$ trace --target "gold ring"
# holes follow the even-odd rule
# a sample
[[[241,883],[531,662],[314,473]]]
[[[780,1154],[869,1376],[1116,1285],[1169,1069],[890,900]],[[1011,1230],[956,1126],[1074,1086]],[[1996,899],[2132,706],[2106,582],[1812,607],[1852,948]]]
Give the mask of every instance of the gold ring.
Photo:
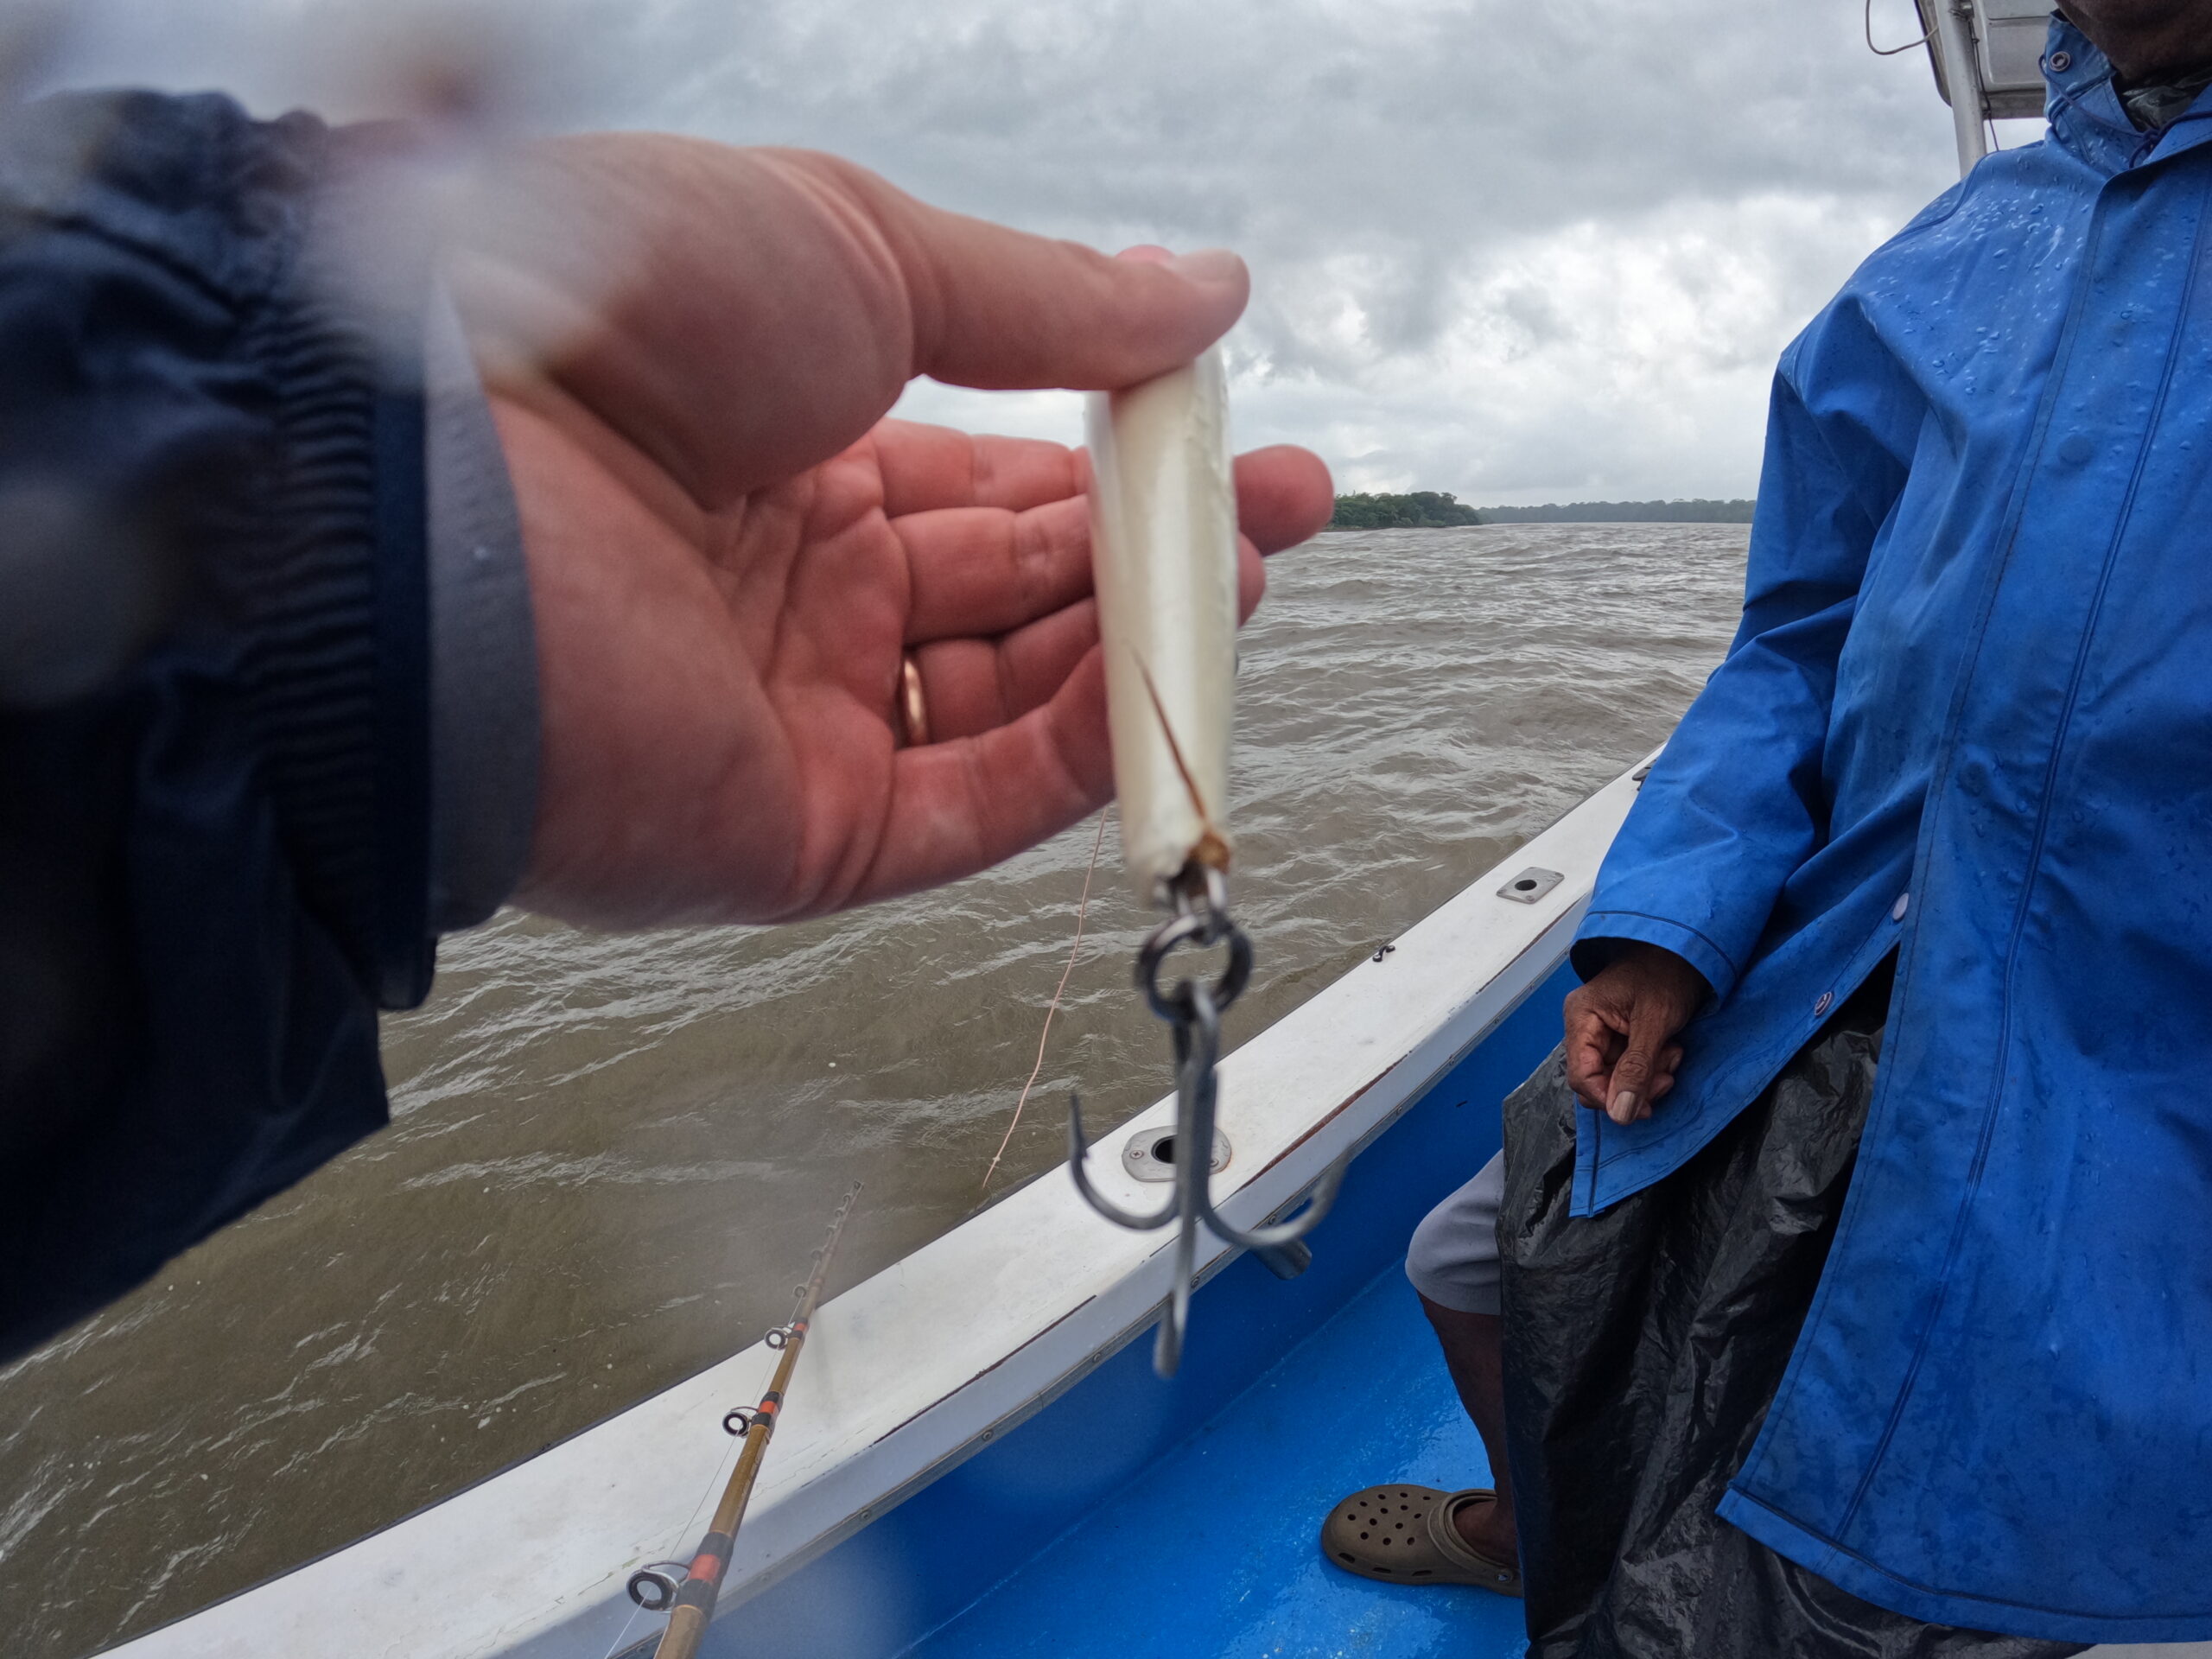
[[[924,747],[931,742],[930,725],[922,679],[915,657],[910,651],[902,656],[898,713],[902,747]]]

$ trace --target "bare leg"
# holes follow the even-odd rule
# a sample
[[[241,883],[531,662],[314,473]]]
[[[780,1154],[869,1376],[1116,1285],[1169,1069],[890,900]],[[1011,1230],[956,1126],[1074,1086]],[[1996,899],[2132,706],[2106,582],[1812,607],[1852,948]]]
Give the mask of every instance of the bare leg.
[[[1511,1563],[1518,1560],[1514,1503],[1506,1465],[1502,1365],[1502,1319],[1494,1315],[1464,1313],[1446,1308],[1421,1297],[1422,1306],[1438,1336],[1448,1369],[1463,1404],[1481,1435],[1492,1471],[1497,1498],[1495,1504],[1466,1504],[1454,1517],[1455,1526],[1468,1546],[1491,1560]]]

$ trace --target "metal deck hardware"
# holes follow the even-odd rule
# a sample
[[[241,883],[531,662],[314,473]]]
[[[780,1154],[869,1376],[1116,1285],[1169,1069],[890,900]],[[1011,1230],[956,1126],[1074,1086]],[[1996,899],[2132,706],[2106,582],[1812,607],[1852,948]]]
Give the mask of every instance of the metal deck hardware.
[[[1497,890],[1497,896],[1517,903],[1534,904],[1560,885],[1564,878],[1560,872],[1531,866],[1518,873]]]
[[[1137,1131],[1123,1144],[1122,1168],[1133,1179],[1147,1184],[1163,1184],[1173,1180],[1178,1153],[1173,1129],[1155,1127]],[[1217,1128],[1215,1133],[1209,1172],[1217,1174],[1228,1164],[1232,1154],[1228,1137]]]

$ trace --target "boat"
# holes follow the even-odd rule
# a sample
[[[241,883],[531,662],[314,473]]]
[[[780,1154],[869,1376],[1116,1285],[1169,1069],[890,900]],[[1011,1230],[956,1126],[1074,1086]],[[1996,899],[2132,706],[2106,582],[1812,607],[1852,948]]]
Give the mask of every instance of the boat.
[[[1519,1652],[1520,1604],[1477,1590],[1409,1592],[1344,1575],[1321,1560],[1313,1535],[1340,1491],[1382,1479],[1484,1468],[1399,1265],[1412,1224],[1497,1147],[1500,1101],[1556,1044],[1568,948],[1601,860],[1637,788],[1633,772],[1613,781],[1459,895],[1221,1062],[1217,1205],[1240,1227],[1290,1211],[1339,1159],[1355,1158],[1334,1209],[1313,1236],[1313,1265],[1288,1282],[1205,1236],[1189,1337],[1179,1376],[1161,1382],[1142,1341],[1168,1296],[1172,1234],[1126,1232],[1094,1215],[1064,1173],[1050,1173],[822,1306],[737,1547],[706,1654],[884,1659],[898,1654],[1321,1653],[1320,1633],[1437,1626],[1439,1593],[1495,1646],[1454,1652]],[[650,1654],[663,1619],[636,1606],[626,1587],[634,1570],[690,1551],[728,1410],[758,1399],[777,1356],[759,1344],[526,1461],[337,1552],[114,1649],[117,1659],[245,1659],[276,1654],[592,1659]],[[1094,1183],[1131,1206],[1160,1191],[1131,1172],[1172,1129],[1172,1098],[1100,1137],[1090,1154]]]
[[[1239,1227],[1289,1212],[1338,1160],[1353,1160],[1337,1204],[1313,1236],[1313,1264],[1291,1281],[1207,1240],[1180,1373],[1162,1383],[1142,1341],[1168,1299],[1172,1237],[1118,1230],[1093,1213],[1064,1175],[1050,1173],[823,1306],[702,1652],[715,1659],[1082,1659],[1082,1655],[1504,1659],[1523,1651],[1521,1604],[1475,1587],[1403,1588],[1349,1576],[1325,1562],[1315,1542],[1320,1517],[1344,1491],[1386,1482],[1479,1484],[1487,1469],[1401,1267],[1412,1225],[1497,1148],[1500,1103],[1553,1049],[1573,976],[1565,955],[1648,760],[1613,780],[1426,918],[1221,1062],[1220,1210]],[[112,1650],[117,1659],[255,1659],[326,1655],[401,1659],[646,1659],[664,1622],[632,1601],[630,1575],[692,1547],[730,1408],[757,1399],[778,1357],[764,1342],[388,1529]],[[1092,1178],[1109,1196],[1135,1205],[1148,1190],[1134,1173],[1172,1131],[1172,1098],[1099,1138]],[[2103,1655],[2212,1659],[2212,1645],[2098,1649]]]
[[[1061,1175],[1046,1175],[821,1307],[733,1559],[704,1652],[716,1659],[1046,1659],[1092,1655],[1507,1658],[1523,1650],[1521,1604],[1474,1587],[1405,1588],[1350,1576],[1320,1558],[1318,1524],[1343,1492],[1375,1483],[1478,1484],[1486,1465],[1400,1267],[1414,1224],[1497,1148],[1500,1103],[1554,1048],[1572,976],[1566,953],[1648,761],[1619,775],[1463,892],[1222,1062],[1214,1197],[1225,1220],[1243,1230],[1291,1213],[1341,1163],[1350,1173],[1294,1279],[1202,1235],[1191,1328],[1177,1376],[1160,1382],[1141,1341],[1170,1299],[1173,1236],[1113,1227]],[[387,1529],[111,1650],[118,1658],[645,1659],[664,1622],[631,1594],[632,1576],[690,1550],[730,1450],[724,1415],[758,1398],[779,1357],[765,1341]],[[1962,168],[1980,157],[1988,117],[2018,112],[2022,20],[2042,21],[2038,0],[1919,0],[1940,86],[1954,106]],[[1090,1153],[1093,1182],[1123,1207],[1141,1207],[1174,1156],[1172,1097],[1100,1137]],[[2208,1644],[2098,1651],[2212,1659]]]

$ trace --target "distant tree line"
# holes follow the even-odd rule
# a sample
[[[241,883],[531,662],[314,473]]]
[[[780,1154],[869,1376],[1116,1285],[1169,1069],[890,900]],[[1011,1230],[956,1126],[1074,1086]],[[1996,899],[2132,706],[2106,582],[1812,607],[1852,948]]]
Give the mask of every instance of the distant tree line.
[[[1755,503],[1750,499],[1698,499],[1628,502],[1582,502],[1523,507],[1484,507],[1478,510],[1482,523],[1659,522],[1750,524]]]
[[[1496,506],[1476,508],[1459,502],[1452,493],[1423,491],[1407,493],[1355,493],[1338,495],[1329,530],[1448,527],[1493,523],[1658,522],[1750,524],[1755,503],[1751,499],[1685,499],[1614,502],[1580,502],[1516,507]]]
[[[1452,494],[1423,491],[1403,494],[1357,493],[1336,496],[1335,512],[1328,528],[1343,530],[1472,525],[1483,522],[1475,510],[1457,501]]]

